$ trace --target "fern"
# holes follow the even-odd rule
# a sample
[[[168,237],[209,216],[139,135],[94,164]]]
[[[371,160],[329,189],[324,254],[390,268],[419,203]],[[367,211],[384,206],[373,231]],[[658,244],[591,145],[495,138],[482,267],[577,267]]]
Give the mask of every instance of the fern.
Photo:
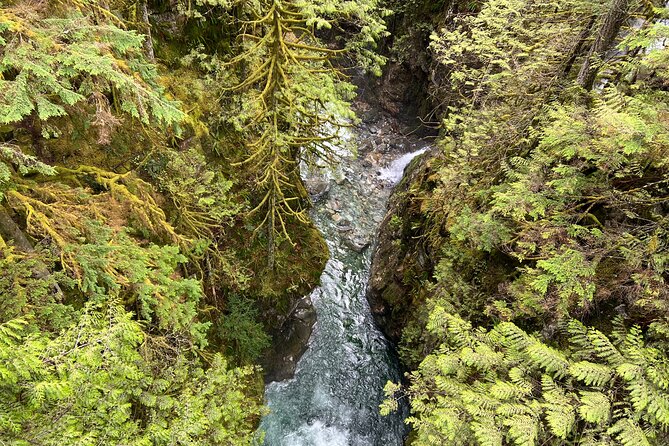
[[[609,435],[614,435],[617,440],[624,446],[650,446],[651,444],[648,440],[643,430],[633,421],[628,418],[623,418],[614,424],[608,431]]]
[[[561,376],[565,374],[569,367],[569,363],[565,355],[559,351],[551,347],[539,342],[534,342],[528,346],[526,351],[531,360],[542,368],[546,372]]]
[[[6,348],[15,345],[16,341],[21,338],[22,334],[21,333],[25,327],[29,323],[22,319],[14,319],[0,324],[0,345]]]
[[[514,444],[518,446],[535,446],[539,431],[538,420],[534,417],[523,415],[515,415],[505,420],[504,424],[509,428],[508,435],[512,439]]]
[[[601,441],[607,444],[607,433],[623,444],[636,444],[647,436],[665,438],[669,412],[668,397],[664,390],[666,355],[647,345],[643,334],[636,328],[625,330],[619,326],[615,343],[601,332],[575,321],[565,324],[572,343],[569,349],[564,350],[541,341],[510,322],[501,323],[491,331],[473,330],[467,335],[460,330],[442,331],[445,343],[425,359],[416,374],[411,376],[411,385],[407,390],[416,419],[429,420],[431,427],[442,423],[446,426],[467,425],[471,427],[470,442],[477,444],[504,444],[504,439],[515,445],[553,444],[555,437],[569,443],[597,444]],[[459,317],[439,311],[438,319],[450,321],[455,327],[465,326]],[[420,439],[423,425],[417,421],[414,425]],[[469,342],[460,344],[461,337],[471,337]],[[446,413],[440,409],[444,406],[451,408]],[[437,400],[431,399],[434,394],[441,395]],[[419,441],[419,445],[432,443]],[[451,410],[460,407],[465,410]]]
[[[616,366],[624,363],[624,359],[618,350],[604,334],[596,330],[589,330],[588,335],[588,339],[593,347],[596,355],[600,358],[604,359],[609,364],[612,366]]]
[[[515,400],[531,394],[532,388],[530,387],[502,381],[498,381],[490,387],[489,391],[492,396],[500,400]]]
[[[503,446],[503,433],[495,423],[490,419],[484,420],[477,422],[473,422],[471,426],[475,437],[480,446]]]
[[[581,391],[580,394],[580,400],[579,413],[584,420],[588,422],[600,425],[605,424],[609,421],[610,417],[611,404],[607,396],[599,392]]]
[[[609,382],[612,377],[613,372],[611,368],[605,365],[593,363],[588,361],[579,361],[581,362],[574,363],[570,365],[569,370],[570,375],[579,380],[584,382],[586,385],[596,387],[601,387]]]
[[[562,439],[566,439],[571,436],[576,422],[576,412],[570,401],[561,396],[557,397],[553,394],[545,394],[547,402],[546,411],[546,419],[551,432],[558,437]]]

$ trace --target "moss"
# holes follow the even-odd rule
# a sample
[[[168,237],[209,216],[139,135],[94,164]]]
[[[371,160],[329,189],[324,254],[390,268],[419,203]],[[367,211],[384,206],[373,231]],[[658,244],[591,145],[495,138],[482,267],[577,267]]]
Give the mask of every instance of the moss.
[[[253,237],[252,231],[244,227],[235,228],[232,238],[237,241],[235,249],[240,260],[246,259],[248,269],[255,272],[250,282],[247,292],[257,299],[263,310],[262,316],[266,326],[271,326],[286,317],[296,300],[308,294],[319,282],[320,276],[329,257],[329,250],[322,235],[313,225],[295,224],[290,227],[295,246],[285,241],[278,246],[276,252],[276,263],[274,268],[269,268],[267,262],[267,246],[260,237]]]

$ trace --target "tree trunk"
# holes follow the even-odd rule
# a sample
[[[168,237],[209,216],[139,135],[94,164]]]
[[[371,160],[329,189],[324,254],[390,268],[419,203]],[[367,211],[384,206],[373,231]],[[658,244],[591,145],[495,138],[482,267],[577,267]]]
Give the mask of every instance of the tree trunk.
[[[147,0],[142,0],[138,3],[140,11],[140,17],[142,24],[142,31],[145,35],[145,39],[143,43],[144,49],[147,56],[150,61],[153,62],[155,61],[155,57],[153,44],[151,32],[151,26],[149,20]]]
[[[577,59],[582,53],[583,47],[585,43],[589,38],[596,20],[596,16],[594,14],[588,22],[579,35],[576,45],[572,49],[569,54],[569,56],[564,66],[561,79],[568,77]]]
[[[35,250],[27,237],[11,217],[5,208],[0,206],[0,236],[7,241],[8,239],[13,241],[14,245],[24,252],[31,252]]]
[[[34,252],[34,248],[32,244],[4,207],[0,206],[0,232],[1,240],[12,240],[15,246],[24,252],[29,253]],[[33,271],[33,276],[38,279],[45,279],[51,276],[51,273],[45,264],[38,262]],[[53,284],[52,293],[58,301],[62,301],[64,294],[54,279]]]
[[[610,50],[619,32],[622,25],[628,17],[631,3],[631,0],[612,0],[609,8],[604,17],[595,39],[581,67],[577,80],[580,85],[588,90],[592,89],[598,72],[602,65],[607,51]]]

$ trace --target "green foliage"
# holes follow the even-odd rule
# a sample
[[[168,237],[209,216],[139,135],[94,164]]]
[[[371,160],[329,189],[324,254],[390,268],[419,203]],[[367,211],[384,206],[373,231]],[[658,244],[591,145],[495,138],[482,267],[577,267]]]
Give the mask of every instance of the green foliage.
[[[142,46],[144,36],[126,29],[123,20],[95,2],[16,2],[0,11],[0,188],[7,218],[17,220],[16,231],[25,233],[27,244],[2,247],[0,283],[0,441],[12,445],[42,444],[249,445],[256,441],[255,427],[263,411],[256,367],[232,367],[208,345],[210,321],[204,309],[203,281],[187,272],[195,267],[182,252],[193,252],[200,239],[211,243],[240,209],[230,196],[231,183],[209,167],[200,150],[177,152],[166,144],[186,115],[164,95],[156,67],[146,61]],[[155,153],[168,154],[162,173],[160,188],[126,169],[157,162]],[[175,227],[168,221],[166,199],[184,209]],[[143,131],[141,153],[132,153],[122,144]],[[114,167],[80,164],[97,160],[105,155]],[[61,166],[51,167],[62,155],[50,149],[68,147]]]
[[[657,206],[664,187],[655,181],[656,175],[664,175],[667,164],[654,145],[666,137],[668,128],[657,117],[665,107],[658,97],[644,95],[625,99],[625,104],[616,109],[604,101],[594,110],[559,107],[550,113],[546,126],[541,132],[539,145],[530,156],[516,163],[506,171],[506,181],[490,188],[490,209],[484,214],[489,218],[501,218],[507,226],[512,222],[515,227],[513,242],[506,242],[505,250],[520,261],[535,260],[535,265],[521,268],[523,275],[510,286],[510,293],[517,301],[520,312],[534,314],[548,310],[547,303],[562,314],[587,311],[592,301],[609,293],[609,285],[595,280],[602,260],[614,255],[622,259],[614,268],[627,277],[638,275],[659,277],[664,271],[663,247],[652,245],[660,233],[664,233],[664,220]],[[649,262],[638,256],[649,250],[638,250],[645,243],[651,243],[653,261]],[[647,289],[635,296],[634,301],[643,302]],[[489,249],[486,240],[478,242],[481,249]],[[603,214],[604,208],[618,211]],[[641,218],[649,224],[640,225]]]
[[[15,0],[0,8],[0,203],[2,210],[0,253],[0,443],[13,444],[251,445],[261,441],[255,432],[262,409],[260,370],[251,365],[270,342],[261,324],[256,295],[279,297],[271,315],[262,314],[264,322],[280,313],[289,293],[301,293],[316,280],[328,250],[306,216],[306,196],[299,178],[298,164],[306,158],[331,158],[333,143],[354,118],[348,106],[354,90],[333,64],[344,60],[378,73],[383,59],[374,53],[375,41],[386,32],[376,0],[357,2],[204,1],[148,5],[177,15],[173,27],[203,25],[202,39],[165,30],[166,22],[153,13],[151,23],[136,23],[139,4],[123,0],[103,2],[73,0],[46,2]],[[274,271],[270,276],[254,270],[257,241],[247,241],[251,220],[242,214],[249,206],[264,210],[272,187],[290,217],[272,227],[272,236],[291,240],[275,255],[296,274]],[[173,73],[148,61],[145,37],[130,28],[139,27],[145,32],[153,25],[157,60],[170,66],[191,47],[190,66]],[[237,297],[230,290],[248,292],[254,299]]]
[[[348,102],[353,96],[353,87],[333,64],[335,58],[355,50],[371,66],[378,66],[380,59],[366,49],[384,32],[384,26],[374,11],[375,1],[358,2],[338,1],[318,2],[265,0],[245,5],[238,54],[223,64],[221,68],[233,67],[237,75],[224,79],[229,94],[234,94],[238,107],[229,110],[228,120],[246,139],[247,157],[241,164],[253,168],[255,182],[262,195],[249,214],[260,215],[258,228],[266,228],[269,265],[274,267],[274,248],[283,239],[294,245],[288,228],[292,222],[307,224],[305,204],[307,197],[299,175],[299,165],[302,160],[313,163],[318,159],[332,161],[336,155],[332,145],[342,142],[342,130],[354,117]],[[354,48],[336,50],[328,47],[315,36],[318,29],[343,26],[343,22],[351,22],[362,40],[346,39]]]
[[[91,17],[83,15],[80,11],[71,9],[63,16],[40,17],[37,13],[24,10],[3,9],[0,14],[0,32],[2,36],[0,51],[0,123],[16,123],[31,115],[43,122],[72,113],[73,109],[84,107],[87,101],[93,101],[96,106],[95,124],[102,128],[115,124],[109,106],[147,124],[154,120],[158,125],[168,126],[180,122],[184,117],[177,105],[163,98],[156,83],[157,74],[154,67],[146,63],[141,52],[143,36],[131,31],[124,30],[110,23],[95,23]],[[47,138],[50,134],[49,127],[43,124],[42,132]],[[114,101],[110,106],[109,97]]]
[[[206,331],[209,323],[196,322],[197,306],[203,295],[201,283],[197,280],[178,277],[177,267],[188,259],[179,253],[179,248],[172,246],[141,246],[123,232],[112,234],[111,230],[99,225],[90,224],[87,243],[73,247],[73,257],[81,269],[80,289],[92,302],[121,298],[125,304],[134,308],[140,318],[152,323],[157,329],[170,332],[185,333],[203,348],[206,344]]]
[[[307,0],[301,0],[296,3],[304,17],[306,24],[313,29],[334,29],[338,36],[337,42],[344,47],[347,56],[351,61],[351,65],[378,76],[382,74],[381,69],[385,64],[386,59],[376,51],[378,41],[390,35],[386,28],[383,17],[390,15],[391,11],[383,7],[381,2],[377,0],[330,0],[315,2]]]
[[[34,330],[35,326],[50,332],[57,332],[69,326],[73,321],[75,310],[71,305],[63,301],[62,296],[54,292],[59,283],[67,284],[69,282],[62,273],[44,274],[56,259],[46,250],[27,254],[19,251],[12,247],[6,247],[1,250],[0,267],[0,322],[6,321],[29,316]]]
[[[258,322],[258,310],[250,299],[231,294],[226,303],[226,312],[220,318],[216,325],[218,335],[226,346],[231,357],[238,358],[241,363],[246,364],[253,363],[270,344],[270,337],[266,334],[262,324]]]
[[[230,192],[233,183],[222,176],[220,172],[215,171],[208,167],[205,157],[199,151],[191,149],[185,152],[173,154],[166,167],[161,171],[157,180],[160,188],[170,198],[178,212],[178,219],[175,226],[183,232],[196,236],[213,235],[214,229],[229,224],[233,216],[239,213],[241,209],[240,204],[234,202]]]
[[[434,293],[429,299],[468,317],[509,320],[522,318],[540,326],[567,317],[587,317],[603,306],[625,305],[644,322],[661,316],[665,303],[666,214],[662,204],[667,191],[667,158],[663,146],[669,134],[666,124],[666,94],[649,81],[628,85],[628,79],[648,74],[646,64],[665,53],[644,31],[630,31],[623,45],[641,52],[635,63],[616,65],[620,82],[592,93],[585,102],[579,89],[574,87],[571,67],[577,64],[592,23],[607,8],[576,1],[565,4],[497,0],[484,2],[480,11],[455,17],[453,24],[434,35],[431,47],[439,63],[437,79],[449,79],[444,95],[450,108],[443,122],[441,168],[420,203],[425,223],[420,229],[436,260]],[[617,290],[626,289],[624,299]]]
[[[410,400],[415,437],[413,444],[550,445],[665,444],[667,439],[667,342],[667,206],[669,175],[666,146],[669,138],[666,89],[668,50],[661,40],[666,34],[666,7],[652,2],[485,0],[466,4],[434,5],[443,21],[431,37],[430,91],[443,111],[441,152],[432,162],[430,181],[417,180],[409,207],[420,209],[420,215],[400,216],[395,226],[414,225],[412,249],[425,254],[434,266],[432,282],[417,286],[405,279],[411,289],[402,312],[411,312],[414,318],[404,330],[400,352],[409,361],[423,360],[409,376],[410,387],[404,391],[390,383],[386,393]],[[620,14],[627,25],[629,11],[646,21],[618,32],[610,17]],[[596,78],[594,91],[584,91],[579,69]],[[413,27],[416,35],[434,27],[435,18]],[[614,316],[622,315],[635,326],[626,330]],[[397,400],[387,400],[383,413],[396,408]],[[411,1],[402,9],[418,8],[426,3]]]
[[[245,113],[238,116],[240,128],[250,129],[249,155],[245,163],[250,163],[258,173],[258,186],[266,193],[252,212],[262,211],[261,227],[267,224],[270,249],[270,263],[274,262],[272,251],[276,236],[289,237],[286,218],[290,216],[306,222],[305,210],[299,202],[306,197],[301,189],[297,165],[301,150],[308,157],[320,156],[328,159],[331,155],[328,142],[338,137],[339,129],[352,115],[345,100],[350,97],[351,86],[340,82],[337,73],[327,62],[334,52],[318,45],[311,31],[306,33],[298,29],[306,19],[298,6],[271,1],[261,6],[253,15],[261,18],[248,23],[263,30],[265,36],[250,39],[242,53],[233,60],[233,64],[242,63],[250,67],[250,75],[233,87],[233,91],[249,91],[244,100]],[[327,125],[335,126],[335,134],[327,134]]]
[[[438,308],[431,317],[429,329],[443,340],[444,344],[427,357],[410,377],[411,385],[406,391],[411,398],[412,416],[409,421],[417,430],[415,445],[450,444],[468,444],[489,445],[588,444],[596,440],[600,444],[664,444],[668,439],[669,411],[667,355],[645,338],[637,326],[626,331],[617,320],[616,336],[613,340],[594,328],[588,328],[574,320],[564,327],[566,337],[572,341],[567,348],[554,347],[525,332],[512,323],[502,323],[489,332],[481,329],[473,329],[469,323]],[[386,395],[397,397],[402,393],[399,387],[389,384],[386,388]],[[385,413],[397,406],[395,401],[390,400],[383,404]]]
[[[67,444],[129,444],[138,445],[191,444],[196,445],[253,444],[253,421],[261,412],[259,406],[246,399],[253,372],[252,368],[230,369],[219,355],[215,356],[206,371],[197,359],[181,348],[177,340],[165,341],[144,333],[140,324],[121,308],[114,304],[108,307],[89,305],[83,312],[77,324],[51,340],[42,334],[26,336],[23,332],[26,322],[19,318],[0,325],[0,425],[4,443],[12,445],[25,445],[38,439],[44,445]],[[161,357],[159,343],[164,343]]]
[[[4,199],[4,191],[13,186],[12,176],[17,170],[20,175],[24,175],[36,173],[49,176],[55,175],[56,171],[53,167],[40,161],[33,156],[24,154],[18,147],[10,144],[0,142],[0,200]]]

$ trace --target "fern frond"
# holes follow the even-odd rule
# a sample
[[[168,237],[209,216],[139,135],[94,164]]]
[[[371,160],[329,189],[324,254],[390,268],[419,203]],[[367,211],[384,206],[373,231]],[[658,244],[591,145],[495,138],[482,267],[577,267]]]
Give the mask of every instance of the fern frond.
[[[580,391],[580,398],[579,414],[585,421],[601,425],[607,423],[610,417],[611,406],[610,401],[607,396],[600,392]]]
[[[594,347],[596,355],[601,358],[606,360],[611,366],[616,366],[625,362],[625,359],[619,351],[604,334],[599,331],[594,329],[589,329],[587,335],[589,340]]]
[[[613,374],[613,370],[609,367],[605,365],[593,363],[588,361],[579,361],[581,362],[571,364],[569,367],[569,373],[575,378],[583,382],[588,386],[601,387],[609,382]]]
[[[9,347],[15,345],[16,341],[21,338],[21,333],[28,323],[28,322],[23,319],[17,318],[19,319],[13,319],[4,323],[0,324],[0,347],[4,346]]]
[[[525,385],[519,385],[519,384],[502,381],[498,381],[490,387],[490,394],[494,397],[500,400],[515,400],[530,395],[532,391],[532,387]]]
[[[504,424],[510,428],[508,433],[516,446],[535,446],[539,431],[538,420],[534,417],[523,415],[517,415],[504,420]]]
[[[504,336],[505,343],[511,348],[519,351],[524,350],[530,345],[532,344],[532,339],[521,329],[511,322],[505,322],[498,325],[496,329]]]
[[[624,446],[651,446],[651,444],[648,440],[643,430],[638,424],[629,418],[623,418],[614,424],[608,431],[609,435],[613,436]]]
[[[531,343],[527,348],[527,353],[529,357],[533,362],[541,367],[545,372],[554,373],[558,376],[564,375],[569,367],[569,363],[565,355],[559,351],[538,341],[536,341]]]
[[[546,400],[545,409],[546,419],[552,433],[558,437],[566,440],[571,433],[576,422],[576,411],[570,399],[561,392],[553,391],[544,394]]]
[[[503,446],[503,434],[501,430],[494,422],[492,418],[485,418],[483,419],[472,423],[471,426],[474,435],[480,446]]]

